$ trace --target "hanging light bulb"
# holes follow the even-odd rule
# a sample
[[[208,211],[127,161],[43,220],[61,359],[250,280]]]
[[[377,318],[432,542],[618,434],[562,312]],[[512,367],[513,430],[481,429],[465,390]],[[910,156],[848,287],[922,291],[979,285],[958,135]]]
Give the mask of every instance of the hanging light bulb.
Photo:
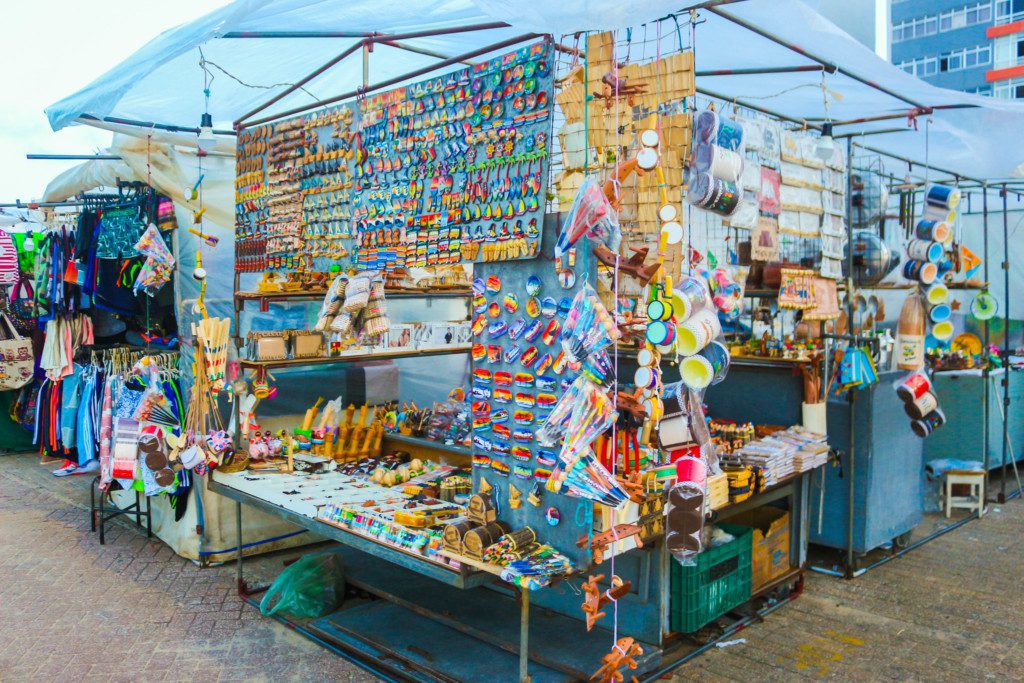
[[[823,161],[829,161],[833,157],[835,146],[832,135],[833,131],[833,124],[829,120],[822,124],[821,135],[815,146],[815,156]]]
[[[198,139],[198,148],[204,152],[207,152],[213,149],[216,143],[216,139],[213,131],[212,116],[208,113],[202,113]]]

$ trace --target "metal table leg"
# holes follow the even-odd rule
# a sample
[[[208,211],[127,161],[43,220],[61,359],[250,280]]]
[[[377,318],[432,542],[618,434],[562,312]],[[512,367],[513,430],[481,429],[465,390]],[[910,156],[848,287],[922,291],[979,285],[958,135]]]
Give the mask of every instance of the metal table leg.
[[[521,683],[529,683],[530,677],[528,670],[529,655],[528,652],[530,591],[523,588],[520,592],[521,618],[520,633],[519,669],[520,673],[519,678]]]
[[[237,542],[236,553],[236,583],[239,594],[244,596],[246,593],[246,586],[243,577],[243,547],[242,524],[242,506],[240,502],[236,501],[236,538]]]

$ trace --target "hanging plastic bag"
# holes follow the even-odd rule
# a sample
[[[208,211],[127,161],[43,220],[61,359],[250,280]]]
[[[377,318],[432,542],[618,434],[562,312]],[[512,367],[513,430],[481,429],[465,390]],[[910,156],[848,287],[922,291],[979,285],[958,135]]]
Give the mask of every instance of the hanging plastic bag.
[[[292,617],[319,617],[337,610],[343,602],[345,590],[344,572],[340,556],[332,551],[305,556],[284,570],[271,585],[260,603],[261,613],[265,616],[281,612]]]
[[[555,245],[555,257],[560,258],[572,248],[580,238],[585,235],[591,239],[601,243],[613,251],[617,251],[621,240],[621,233],[616,212],[610,204],[600,184],[592,178],[586,180],[577,192],[572,205],[562,224],[562,228]]]

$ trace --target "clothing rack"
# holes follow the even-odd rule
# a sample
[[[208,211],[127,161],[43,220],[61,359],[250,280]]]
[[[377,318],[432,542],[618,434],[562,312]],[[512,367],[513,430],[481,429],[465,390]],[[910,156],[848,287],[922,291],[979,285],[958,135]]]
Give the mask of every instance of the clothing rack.
[[[128,371],[140,360],[145,357],[153,358],[163,370],[173,370],[177,365],[181,353],[177,350],[167,350],[145,349],[124,345],[119,345],[114,347],[99,349],[94,348],[91,352],[91,359],[94,364],[102,364],[109,367],[113,372],[120,373]]]

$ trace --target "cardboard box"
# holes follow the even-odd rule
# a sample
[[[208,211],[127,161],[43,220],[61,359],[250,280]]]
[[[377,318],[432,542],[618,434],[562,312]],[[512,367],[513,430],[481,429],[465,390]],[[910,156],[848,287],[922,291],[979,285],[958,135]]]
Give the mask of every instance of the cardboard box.
[[[752,527],[752,592],[756,592],[761,588],[790,570],[790,512],[770,506],[766,506],[727,518],[727,523]]]

